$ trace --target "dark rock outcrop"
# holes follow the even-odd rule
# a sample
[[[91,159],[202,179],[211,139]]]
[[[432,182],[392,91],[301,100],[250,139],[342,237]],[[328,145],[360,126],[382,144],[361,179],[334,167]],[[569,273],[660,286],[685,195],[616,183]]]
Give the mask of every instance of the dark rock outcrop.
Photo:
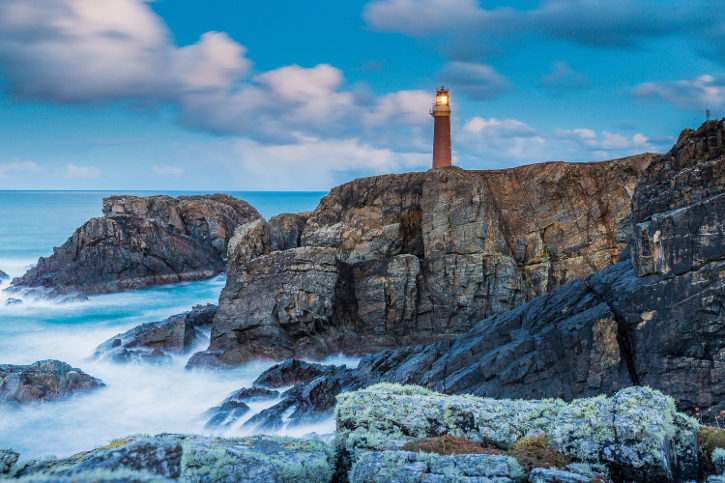
[[[301,246],[301,237],[311,212],[305,212],[294,214],[282,214],[274,216],[269,220],[269,229],[270,233],[269,237],[272,251],[279,251]]]
[[[69,364],[55,360],[42,360],[29,365],[18,365],[0,364],[0,406],[16,407],[20,405],[49,402],[64,399],[75,394],[86,393],[96,389],[104,385],[102,381],[91,376],[76,368],[72,368]]]
[[[632,231],[629,200],[639,174],[653,155],[642,155],[599,163],[547,163],[497,171],[468,171],[452,168],[360,179],[334,188],[311,215],[285,215],[266,222],[258,221],[238,229],[230,245],[227,284],[222,294],[209,350],[193,357],[191,365],[233,366],[255,357],[278,359],[301,357],[320,359],[332,353],[362,354],[395,347],[446,340],[465,332],[484,317],[505,313],[540,294],[615,263]]]
[[[122,363],[134,361],[149,362],[160,362],[168,360],[167,354],[181,354],[187,352],[195,345],[209,340],[200,329],[210,327],[217,310],[216,306],[210,304],[206,306],[195,306],[191,311],[172,316],[162,321],[143,324],[109,339],[97,347],[93,357],[98,358],[110,357],[113,361]]]
[[[0,285],[4,279],[5,280],[6,280],[10,278],[9,275],[1,270],[0,271]]]
[[[11,290],[34,289],[38,293],[54,296],[78,292],[89,294],[106,293],[143,288],[170,283],[208,279],[224,271],[227,244],[237,226],[259,218],[259,214],[245,202],[227,195],[216,194],[199,196],[183,196],[176,199],[166,196],[155,196],[143,198],[131,196],[105,198],[103,205],[104,217],[91,219],[78,229],[64,245],[55,248],[52,256],[39,259],[38,264],[23,276],[13,280]]]
[[[673,397],[679,410],[691,413],[698,407],[706,420],[725,409],[725,262],[722,251],[725,234],[725,178],[723,148],[725,121],[711,121],[680,140],[668,154],[656,157],[638,182],[632,202],[635,223],[631,260],[626,252],[619,262],[581,280],[574,280],[505,314],[483,320],[473,330],[453,341],[387,351],[364,358],[355,373],[365,385],[373,381],[412,383],[435,387],[449,393],[469,393],[490,397],[542,398],[559,397],[567,400],[598,394],[610,394],[630,385],[647,385]]]

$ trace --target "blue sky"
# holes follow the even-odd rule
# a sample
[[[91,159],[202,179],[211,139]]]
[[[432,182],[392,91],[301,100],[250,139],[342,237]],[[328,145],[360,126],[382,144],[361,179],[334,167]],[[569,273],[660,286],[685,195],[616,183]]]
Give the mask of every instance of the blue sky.
[[[0,5],[0,189],[323,190],[360,176],[428,169],[431,160],[432,118],[426,113],[437,83],[445,83],[452,90],[454,163],[468,169],[494,169],[550,160],[587,161],[608,159],[649,151],[666,152],[682,128],[699,126],[709,105],[714,117],[725,117],[725,18],[719,1],[563,0],[530,1],[422,0],[199,1],[195,0],[1,0]]]

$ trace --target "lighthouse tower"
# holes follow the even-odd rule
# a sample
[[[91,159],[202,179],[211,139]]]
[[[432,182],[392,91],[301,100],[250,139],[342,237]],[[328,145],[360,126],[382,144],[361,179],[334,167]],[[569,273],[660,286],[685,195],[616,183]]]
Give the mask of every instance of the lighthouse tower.
[[[435,102],[431,108],[430,113],[434,118],[434,133],[433,156],[433,168],[445,166],[451,166],[451,148],[450,117],[451,111],[450,104],[449,91],[442,85],[436,92]]]

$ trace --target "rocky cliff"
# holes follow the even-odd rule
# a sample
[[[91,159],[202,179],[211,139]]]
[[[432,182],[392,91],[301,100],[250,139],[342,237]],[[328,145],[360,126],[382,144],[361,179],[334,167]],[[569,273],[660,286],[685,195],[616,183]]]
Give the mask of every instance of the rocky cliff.
[[[634,227],[630,255],[624,253],[619,262],[583,279],[574,280],[507,313],[485,319],[459,339],[423,346],[403,348],[366,357],[356,371],[360,381],[387,381],[430,385],[449,393],[469,393],[490,397],[540,398],[555,397],[566,399],[612,393],[631,385],[648,385],[673,397],[679,409],[693,414],[697,407],[706,421],[725,409],[725,238],[725,158],[724,154],[725,120],[707,122],[696,131],[686,131],[668,154],[655,157],[637,183],[631,203]]]
[[[103,204],[104,217],[93,218],[77,230],[66,243],[53,249],[54,254],[46,258],[41,257],[36,266],[12,282],[15,290],[33,289],[38,293],[53,296],[73,293],[96,294],[143,288],[164,284],[207,279],[225,271],[227,244],[236,227],[260,217],[259,213],[245,202],[223,194],[197,196],[183,196],[176,199],[166,196],[155,196],[143,198],[131,196],[105,198]]]
[[[272,218],[268,224],[261,219],[238,229],[230,244],[227,284],[221,296],[209,350],[194,357],[190,364],[235,365],[257,356],[274,358],[303,357],[319,358],[338,352],[358,354],[405,345],[449,339],[468,330],[484,318],[506,312],[571,280],[580,278],[617,262],[632,230],[629,203],[637,178],[653,156],[648,154],[599,163],[547,163],[495,171],[467,171],[455,168],[360,179],[334,188],[313,213]]]

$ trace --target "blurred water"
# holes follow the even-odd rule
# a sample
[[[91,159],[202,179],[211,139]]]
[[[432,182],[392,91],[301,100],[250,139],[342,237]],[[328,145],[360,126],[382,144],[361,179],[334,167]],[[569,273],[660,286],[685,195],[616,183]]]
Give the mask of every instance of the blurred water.
[[[184,432],[203,433],[206,420],[202,413],[222,400],[231,392],[251,384],[258,375],[274,363],[266,361],[253,362],[230,371],[183,370],[189,356],[174,357],[172,363],[163,365],[117,364],[87,360],[98,344],[141,323],[161,320],[171,315],[189,310],[195,304],[216,303],[226,280],[222,276],[207,281],[164,286],[146,290],[94,296],[85,301],[61,304],[37,300],[25,300],[23,304],[6,306],[7,293],[0,292],[0,363],[27,364],[44,359],[59,359],[103,380],[106,388],[65,401],[0,412],[0,447],[9,446],[20,452],[22,458],[48,455],[65,456],[103,444],[113,439],[136,433]],[[90,217],[99,216],[102,198],[117,193],[103,192],[0,192],[0,269],[13,276],[19,276],[41,256],[47,256]],[[261,193],[230,193],[249,202],[266,218],[282,212],[310,211],[325,193]],[[312,427],[296,428],[285,433],[298,436],[313,431],[323,435],[334,430],[334,421],[330,420]],[[335,357],[325,362],[355,366],[359,360]],[[273,405],[268,402],[251,405],[254,411]],[[227,434],[242,434],[241,421]],[[147,196],[153,193],[135,192],[130,194]],[[169,193],[174,196],[189,193]],[[4,280],[0,288],[8,287]]]

